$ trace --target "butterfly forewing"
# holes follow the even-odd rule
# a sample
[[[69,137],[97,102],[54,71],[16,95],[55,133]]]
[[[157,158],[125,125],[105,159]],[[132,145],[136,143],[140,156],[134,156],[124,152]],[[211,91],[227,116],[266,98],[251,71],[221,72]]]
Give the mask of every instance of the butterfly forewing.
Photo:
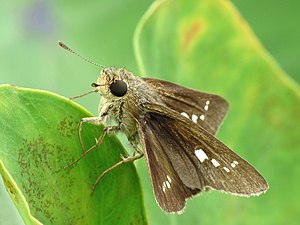
[[[148,157],[148,164],[154,189],[158,190],[162,188],[159,184],[162,183],[161,177],[153,176],[152,167],[153,161],[160,159],[161,174],[166,169],[164,163],[169,163],[185,187],[185,190],[194,190],[194,193],[209,189],[214,189],[238,195],[245,196],[258,195],[267,190],[268,185],[264,178],[247,162],[231,150],[225,145],[201,127],[194,124],[191,120],[179,116],[178,112],[168,108],[164,108],[160,105],[152,104],[147,104],[144,109],[148,112],[144,118],[145,122],[140,124],[143,142],[145,151]],[[164,196],[166,197],[163,201],[168,201],[169,196]],[[177,193],[170,192],[171,196]],[[153,158],[148,156],[152,154]]]
[[[143,78],[144,81],[152,86],[154,90],[158,93],[160,98],[166,105],[168,107],[178,112],[183,116],[188,118],[205,129],[213,135],[217,133],[218,129],[222,122],[226,114],[228,109],[228,105],[227,101],[223,98],[217,95],[201,92],[180,86],[173,83],[161,80],[150,78]]]

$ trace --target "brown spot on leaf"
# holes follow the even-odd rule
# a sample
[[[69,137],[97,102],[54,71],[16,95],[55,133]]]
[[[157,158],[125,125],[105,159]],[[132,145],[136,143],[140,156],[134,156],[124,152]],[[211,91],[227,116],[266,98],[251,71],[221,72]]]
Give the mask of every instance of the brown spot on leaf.
[[[197,39],[202,29],[202,24],[200,20],[195,20],[197,21],[193,21],[193,22],[185,31],[183,35],[183,37],[181,45],[181,51],[182,53],[186,53],[190,49],[193,44]]]
[[[64,210],[65,204],[64,199],[60,197],[63,196],[62,189],[57,187],[61,185],[67,172],[63,167],[66,162],[71,161],[69,152],[61,145],[48,142],[44,137],[40,136],[33,139],[24,139],[19,149],[18,160],[20,172],[22,178],[20,187],[29,205],[33,215],[41,215],[53,224],[59,224],[59,220],[63,218],[55,218],[55,209],[61,208],[60,209]],[[70,173],[68,176],[72,176]]]
[[[58,126],[58,129],[60,134],[65,137],[72,137],[75,133],[74,121],[72,117],[70,116],[65,118],[61,121],[60,122]]]
[[[5,186],[7,190],[10,194],[11,196],[17,204],[19,203],[18,194],[17,196],[16,191],[14,187],[9,180],[7,180],[3,175],[2,178]]]

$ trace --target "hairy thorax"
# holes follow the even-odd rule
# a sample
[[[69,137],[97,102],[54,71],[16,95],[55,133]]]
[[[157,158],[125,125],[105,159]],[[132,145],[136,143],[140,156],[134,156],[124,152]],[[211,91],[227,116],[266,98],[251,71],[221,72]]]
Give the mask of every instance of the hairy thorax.
[[[98,82],[101,84],[107,82],[109,82],[114,79],[121,79],[126,82],[128,89],[126,95],[119,97],[113,96],[105,86],[101,87],[100,91],[102,95],[101,101],[99,107],[99,117],[104,117],[106,122],[115,121],[120,131],[124,132],[130,142],[138,143],[138,121],[141,120],[145,113],[144,111],[143,104],[149,102],[157,102],[161,99],[152,99],[158,96],[154,93],[149,93],[149,89],[150,90],[155,93],[155,89],[151,88],[147,88],[148,83],[147,85],[143,80],[129,72],[123,68],[118,70],[114,70],[114,68],[108,68],[108,70],[103,72],[101,78]]]

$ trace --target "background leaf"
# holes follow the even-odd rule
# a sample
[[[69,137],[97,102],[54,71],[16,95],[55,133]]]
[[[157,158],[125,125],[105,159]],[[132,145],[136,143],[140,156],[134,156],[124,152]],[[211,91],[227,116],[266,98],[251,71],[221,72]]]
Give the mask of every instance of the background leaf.
[[[155,204],[153,198],[147,196],[152,191],[148,180],[143,179],[143,187],[148,189],[145,197],[147,206],[154,205],[147,208],[151,224],[192,224],[219,224],[221,220],[223,224],[281,224],[285,223],[294,224],[298,223],[298,213],[300,206],[296,198],[300,185],[298,179],[300,168],[297,162],[300,160],[299,129],[300,94],[299,87],[285,74],[265,51],[246,24],[229,1],[220,1],[202,0],[196,1],[170,0],[168,1],[156,1],[147,12],[137,28],[135,39],[135,48],[141,72],[145,76],[153,75],[158,78],[163,78],[193,88],[222,95],[230,102],[230,110],[218,137],[237,152],[251,162],[266,178],[270,185],[270,190],[265,194],[256,198],[240,198],[215,192],[204,194],[200,197],[188,202],[184,215],[166,216]],[[145,169],[144,165],[140,166]]]
[[[0,157],[0,171],[6,187],[19,210],[26,224],[146,224],[142,197],[138,178],[134,166],[130,164],[120,166],[111,172],[109,176],[105,176],[100,182],[91,198],[90,193],[92,185],[100,173],[120,160],[120,155],[124,150],[116,137],[112,136],[104,139],[103,144],[97,149],[87,155],[74,168],[64,169],[63,167],[73,161],[81,155],[82,151],[77,134],[77,125],[81,118],[92,115],[68,100],[46,92],[19,88],[8,85],[0,86],[0,108],[0,124],[1,128],[0,137],[1,142]],[[103,127],[83,125],[83,141],[87,149],[95,144],[95,139],[101,134]]]

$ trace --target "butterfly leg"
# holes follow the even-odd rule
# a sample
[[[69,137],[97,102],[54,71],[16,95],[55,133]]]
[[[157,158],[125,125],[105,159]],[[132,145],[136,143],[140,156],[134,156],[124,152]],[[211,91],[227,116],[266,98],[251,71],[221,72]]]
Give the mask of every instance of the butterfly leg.
[[[94,183],[91,191],[91,195],[93,194],[96,187],[101,179],[108,173],[117,167],[125,163],[132,162],[142,157],[143,157],[143,152],[139,149],[137,145],[133,144],[132,145],[134,149],[137,153],[137,155],[130,156],[124,157],[125,156],[121,155],[121,161],[118,162],[100,174]]]
[[[82,129],[83,123],[87,122],[88,123],[94,124],[95,125],[99,125],[104,122],[105,122],[105,119],[102,117],[88,117],[86,118],[82,118],[79,124],[78,125],[78,132],[79,140],[82,148],[83,154],[86,151],[82,140]],[[96,146],[98,142],[96,140]],[[99,141],[99,138],[98,139]]]
[[[96,144],[94,145],[86,151],[85,150],[82,140],[81,133],[82,128],[82,124],[85,122],[94,123],[92,124],[98,125],[103,121],[98,117],[92,117],[90,118],[83,118],[80,122],[78,126],[78,133],[81,146],[83,150],[83,154],[77,159],[71,163],[65,166],[64,168],[68,168],[73,166],[85,156],[93,150],[99,147],[103,140],[106,134],[114,131],[119,130],[119,126],[108,126],[104,128],[102,133],[99,138],[96,139]]]

